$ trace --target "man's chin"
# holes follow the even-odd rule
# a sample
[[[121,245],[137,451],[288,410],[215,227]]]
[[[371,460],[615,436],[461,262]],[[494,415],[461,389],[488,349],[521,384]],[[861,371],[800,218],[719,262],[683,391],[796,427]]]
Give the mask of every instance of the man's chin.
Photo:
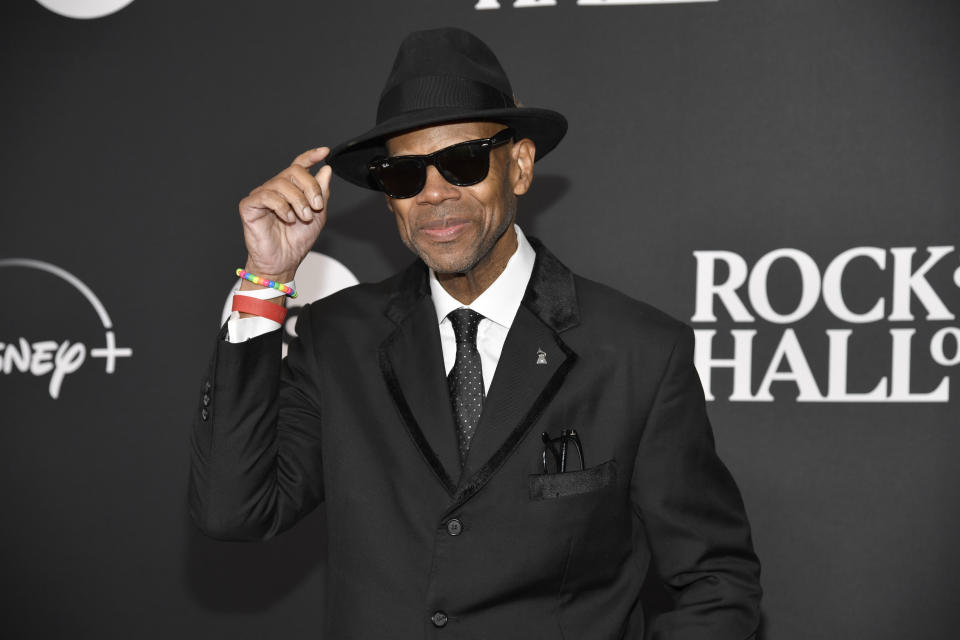
[[[462,275],[470,271],[476,262],[462,260],[458,262],[442,261],[436,261],[425,259],[422,255],[421,257],[427,266],[439,275]]]
[[[477,261],[471,248],[463,249],[457,242],[457,246],[452,246],[430,247],[429,251],[418,245],[414,251],[428,267],[439,274],[448,274],[452,275],[465,273],[474,267]]]

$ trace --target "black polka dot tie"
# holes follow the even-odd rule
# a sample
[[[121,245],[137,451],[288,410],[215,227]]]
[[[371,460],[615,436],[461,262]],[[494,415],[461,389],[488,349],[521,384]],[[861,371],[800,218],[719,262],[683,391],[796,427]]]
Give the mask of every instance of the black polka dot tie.
[[[484,316],[472,310],[461,307],[448,315],[453,327],[457,346],[455,363],[448,376],[448,385],[457,429],[461,466],[465,463],[467,455],[482,409],[484,394],[484,386],[480,356],[476,343],[478,327]]]

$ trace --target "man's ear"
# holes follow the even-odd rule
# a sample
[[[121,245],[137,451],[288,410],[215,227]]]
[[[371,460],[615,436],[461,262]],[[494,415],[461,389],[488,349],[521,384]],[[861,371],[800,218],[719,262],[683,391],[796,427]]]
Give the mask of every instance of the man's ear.
[[[523,138],[515,143],[511,150],[511,169],[510,173],[514,196],[523,195],[528,191],[532,182],[534,169],[534,161],[536,154],[535,142],[528,138]]]

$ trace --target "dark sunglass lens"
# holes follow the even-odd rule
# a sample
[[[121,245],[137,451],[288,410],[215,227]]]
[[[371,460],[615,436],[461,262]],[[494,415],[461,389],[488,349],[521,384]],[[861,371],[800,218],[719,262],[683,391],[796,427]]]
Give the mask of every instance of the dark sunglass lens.
[[[489,147],[477,142],[465,143],[443,151],[437,158],[437,166],[444,178],[456,185],[465,186],[478,183],[486,177],[489,167]]]
[[[378,175],[385,192],[393,198],[406,198],[414,196],[423,188],[425,175],[424,165],[416,159],[397,158],[388,160],[385,164],[380,166]]]

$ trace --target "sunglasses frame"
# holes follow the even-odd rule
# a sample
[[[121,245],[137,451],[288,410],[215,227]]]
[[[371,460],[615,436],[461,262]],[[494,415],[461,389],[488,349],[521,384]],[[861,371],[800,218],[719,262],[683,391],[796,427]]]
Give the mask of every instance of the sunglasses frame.
[[[492,137],[465,141],[438,150],[430,154],[420,155],[407,155],[375,158],[367,166],[380,190],[395,199],[404,199],[413,197],[420,193],[426,184],[427,167],[431,165],[435,167],[443,178],[452,185],[463,187],[477,184],[485,180],[489,172],[489,154],[491,150],[500,146],[513,139],[515,132],[509,127],[500,131]],[[447,175],[444,168],[438,162],[438,157],[446,152],[466,145],[479,145],[481,150],[486,150],[486,167],[481,177],[477,180],[465,182],[456,182]],[[413,160],[417,162],[422,175],[419,188],[413,193],[409,195],[396,195],[388,191],[380,176],[380,171],[389,167],[389,163],[394,160]]]

